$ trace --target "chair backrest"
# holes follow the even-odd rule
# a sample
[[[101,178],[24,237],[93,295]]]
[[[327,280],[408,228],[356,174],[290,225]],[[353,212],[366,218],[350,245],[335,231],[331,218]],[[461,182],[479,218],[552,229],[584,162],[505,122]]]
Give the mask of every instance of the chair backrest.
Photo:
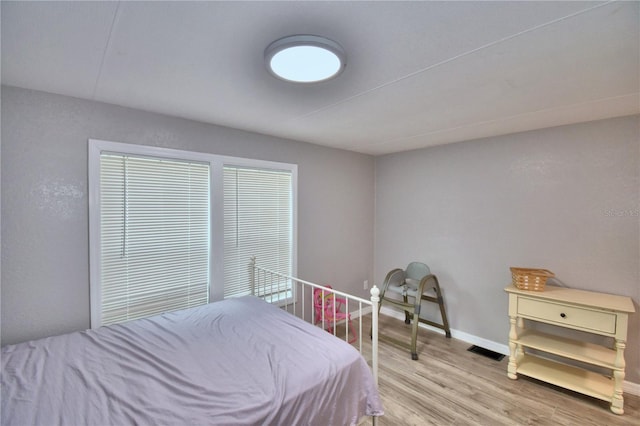
[[[329,285],[327,285],[324,290],[320,288],[314,288],[314,307],[316,318],[323,318],[323,310],[324,312],[324,317],[328,319],[329,314],[333,312],[333,306],[335,299],[335,294],[331,291],[332,287]]]
[[[411,262],[407,267],[405,273],[405,277],[419,282],[424,277],[431,274],[429,267],[425,264],[420,262]]]
[[[315,318],[314,322],[316,325],[322,323],[322,327],[326,329],[327,331],[336,335],[336,327],[338,322],[343,320],[347,322],[346,334],[351,336],[348,340],[349,345],[359,339],[351,320],[351,315],[347,310],[347,299],[341,297],[337,297],[333,291],[331,286],[327,285],[324,289],[320,288],[315,288],[313,292],[314,300],[313,299]]]

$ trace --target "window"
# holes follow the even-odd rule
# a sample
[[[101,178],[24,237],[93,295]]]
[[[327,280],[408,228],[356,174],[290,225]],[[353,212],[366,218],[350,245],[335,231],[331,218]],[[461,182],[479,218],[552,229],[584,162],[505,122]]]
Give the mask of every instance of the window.
[[[261,266],[286,275],[292,275],[292,239],[293,228],[292,205],[292,170],[259,169],[225,165],[224,170],[224,270],[225,282],[224,297],[237,296],[251,294],[250,284],[247,280],[247,259],[256,255]],[[275,294],[270,294],[271,288],[255,288],[255,294],[275,302],[291,296],[290,282],[287,288]]]
[[[100,191],[101,313],[100,324],[105,325],[145,317],[159,313],[205,304],[209,302],[209,177],[210,173],[208,164],[169,159],[143,157],[104,152],[100,156]]]
[[[256,256],[261,264],[278,272],[294,275],[296,271],[296,198],[297,165],[221,156],[162,148],[89,140],[89,178],[91,327],[96,327],[203,304],[226,297],[251,294],[248,266],[251,256]],[[257,289],[257,294],[277,301],[290,296],[290,290],[268,296],[263,289]]]

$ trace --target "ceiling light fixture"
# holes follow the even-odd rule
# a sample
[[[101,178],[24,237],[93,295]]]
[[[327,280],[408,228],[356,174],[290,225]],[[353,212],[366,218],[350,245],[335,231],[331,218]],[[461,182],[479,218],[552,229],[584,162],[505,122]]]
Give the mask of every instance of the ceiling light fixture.
[[[265,49],[265,59],[268,70],[276,77],[288,81],[302,83],[311,83],[325,81],[335,77],[343,71],[346,65],[346,56],[344,51],[338,43],[320,36],[310,35],[293,35],[276,40]]]

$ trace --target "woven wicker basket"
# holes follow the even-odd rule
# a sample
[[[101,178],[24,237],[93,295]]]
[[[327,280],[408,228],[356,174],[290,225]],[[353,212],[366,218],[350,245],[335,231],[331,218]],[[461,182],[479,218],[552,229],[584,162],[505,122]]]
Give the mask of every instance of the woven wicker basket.
[[[553,272],[543,269],[521,268],[511,267],[513,285],[519,289],[533,291],[544,291],[547,279],[555,276]]]

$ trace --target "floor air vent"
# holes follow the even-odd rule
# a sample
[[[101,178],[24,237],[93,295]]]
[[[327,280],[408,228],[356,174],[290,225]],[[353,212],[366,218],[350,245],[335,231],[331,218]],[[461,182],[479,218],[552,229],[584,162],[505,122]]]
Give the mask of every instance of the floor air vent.
[[[474,353],[479,354],[497,361],[501,361],[505,356],[505,355],[486,349],[475,345],[470,346],[467,350]]]

